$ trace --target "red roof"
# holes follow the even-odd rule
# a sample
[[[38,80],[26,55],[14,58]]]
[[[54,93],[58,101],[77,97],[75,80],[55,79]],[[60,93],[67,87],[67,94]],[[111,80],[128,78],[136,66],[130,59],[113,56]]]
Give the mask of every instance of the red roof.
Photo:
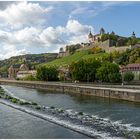
[[[127,66],[121,67],[120,66],[120,70],[121,72],[130,70],[134,70],[135,71],[140,70],[140,63],[136,63],[132,64],[128,64]]]
[[[129,64],[126,66],[127,68],[132,67],[140,67],[140,63],[136,63],[134,64]]]

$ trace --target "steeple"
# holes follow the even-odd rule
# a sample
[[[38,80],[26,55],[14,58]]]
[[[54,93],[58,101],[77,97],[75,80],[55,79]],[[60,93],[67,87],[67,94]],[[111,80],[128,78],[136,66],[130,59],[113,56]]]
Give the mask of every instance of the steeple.
[[[92,32],[91,34],[91,29],[90,32],[88,36],[90,38],[94,37],[93,36]]]
[[[133,31],[131,38],[132,36],[132,38],[136,38],[135,32]]]
[[[115,35],[115,32],[113,31],[110,33],[113,35]]]
[[[59,51],[60,53],[64,52],[64,49],[61,47]]]
[[[102,28],[101,27],[100,32],[101,35],[105,34],[105,32],[104,28]]]

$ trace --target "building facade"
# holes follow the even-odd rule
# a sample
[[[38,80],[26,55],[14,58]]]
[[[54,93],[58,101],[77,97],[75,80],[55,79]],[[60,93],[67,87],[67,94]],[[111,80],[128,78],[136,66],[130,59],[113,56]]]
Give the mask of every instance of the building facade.
[[[102,29],[101,27],[100,32],[101,33],[93,35],[91,32],[91,30],[88,36],[89,40],[89,43],[96,43],[101,41],[101,37],[104,33],[105,35],[105,31],[103,27]]]
[[[126,46],[122,44],[119,43],[126,39],[126,37],[121,36],[114,34],[116,33],[112,31],[111,33],[106,33],[104,29],[105,28],[101,28],[99,32],[99,34],[97,34],[93,35],[91,32],[91,30],[88,36],[89,43],[90,45],[88,46],[93,47],[99,46],[97,47],[103,48],[101,49],[108,53],[115,51],[123,52],[127,50],[128,49],[130,49],[138,46],[135,45],[139,45],[140,46],[139,44],[133,45],[134,46],[130,45],[128,46],[127,44]],[[109,35],[113,36],[117,38],[117,40],[112,40],[114,39],[109,38],[103,41],[102,39],[102,35]],[[133,32],[131,36],[131,38],[136,38],[136,36],[134,32]]]
[[[140,63],[135,63],[137,64],[128,64],[128,65],[121,68],[120,71],[123,75],[124,74],[127,72],[132,72],[134,75],[134,80],[138,81],[139,79],[140,81]]]
[[[31,75],[35,76],[36,74],[36,70],[31,70],[28,65],[24,62],[24,64],[11,65],[8,70],[8,78],[10,79],[23,78],[27,76]]]

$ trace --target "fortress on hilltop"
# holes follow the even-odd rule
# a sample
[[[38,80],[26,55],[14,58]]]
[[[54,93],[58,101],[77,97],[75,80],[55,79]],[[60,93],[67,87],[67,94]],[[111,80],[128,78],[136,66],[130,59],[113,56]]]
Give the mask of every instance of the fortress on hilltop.
[[[140,44],[133,42],[136,40],[136,36],[134,32],[132,33],[130,37],[127,37],[116,35],[114,31],[113,30],[110,34],[109,32],[106,33],[104,28],[101,28],[98,34],[93,35],[90,30],[88,37],[89,43],[90,48],[91,47],[97,47],[97,46],[101,48],[107,52],[119,51],[120,52],[126,51],[126,49],[130,49],[136,47],[140,47]]]
[[[58,53],[58,58],[67,56],[71,54],[70,51],[70,50],[75,49],[78,51],[78,50],[82,50],[95,47],[99,47],[103,50],[108,53],[115,51],[123,52],[127,50],[127,49],[131,49],[136,47],[140,47],[140,38],[137,38],[134,32],[132,32],[131,36],[127,37],[121,36],[114,33],[116,32],[112,31],[111,33],[104,31],[106,30],[102,27],[99,32],[98,34],[93,35],[91,31],[89,32],[88,37],[88,42],[80,43],[82,44],[71,45],[67,45],[65,49],[65,52],[63,48],[60,48],[59,55]],[[78,45],[78,47],[76,47],[74,46]],[[76,48],[72,48],[72,46],[75,47]]]

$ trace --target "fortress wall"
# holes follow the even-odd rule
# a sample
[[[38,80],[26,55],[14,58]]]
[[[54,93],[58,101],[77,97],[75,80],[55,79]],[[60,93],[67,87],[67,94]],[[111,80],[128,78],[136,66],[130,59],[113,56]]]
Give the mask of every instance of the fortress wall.
[[[110,47],[108,48],[110,52],[116,51],[123,52],[127,50],[127,49],[131,49],[131,46],[122,46],[118,47]]]

